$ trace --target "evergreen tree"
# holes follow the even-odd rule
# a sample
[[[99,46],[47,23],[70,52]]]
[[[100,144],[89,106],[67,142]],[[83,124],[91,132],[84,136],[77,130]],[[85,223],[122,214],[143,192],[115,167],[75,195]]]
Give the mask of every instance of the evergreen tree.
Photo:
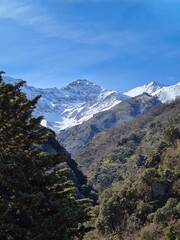
[[[84,223],[88,218],[86,207],[89,202],[87,199],[76,199],[75,192],[75,185],[65,177],[65,173],[69,169],[60,169],[54,172],[53,167],[62,162],[66,161],[66,156],[62,154],[58,154],[50,155],[44,152],[40,149],[39,145],[46,141],[49,136],[48,130],[39,125],[43,117],[33,118],[32,113],[40,96],[38,96],[31,100],[27,100],[26,95],[20,90],[25,81],[14,84],[7,84],[3,81],[2,76],[3,70],[0,73],[0,239],[7,240],[64,240],[76,239],[82,239],[82,235],[86,230]]]

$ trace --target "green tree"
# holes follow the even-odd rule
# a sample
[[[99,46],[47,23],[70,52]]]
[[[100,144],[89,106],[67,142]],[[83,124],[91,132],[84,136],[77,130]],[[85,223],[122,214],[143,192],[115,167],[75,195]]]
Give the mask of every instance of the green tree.
[[[7,84],[3,81],[2,76],[3,70],[0,73],[0,239],[7,240],[68,240],[77,238],[82,239],[83,233],[87,230],[84,224],[89,217],[86,209],[89,199],[76,199],[76,189],[72,181],[68,180],[65,173],[69,170],[65,168],[54,171],[52,168],[58,164],[66,161],[66,157],[64,153],[51,155],[42,151],[39,145],[48,139],[49,134],[46,128],[39,126],[43,117],[33,118],[32,113],[40,96],[38,96],[31,100],[27,100],[26,95],[20,90],[25,81],[14,84]]]

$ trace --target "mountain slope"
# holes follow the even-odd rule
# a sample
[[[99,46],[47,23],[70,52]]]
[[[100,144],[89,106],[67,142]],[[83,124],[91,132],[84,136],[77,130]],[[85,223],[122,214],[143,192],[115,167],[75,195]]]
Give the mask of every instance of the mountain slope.
[[[48,154],[53,154],[58,153],[56,154],[61,154],[62,156],[65,160],[65,162],[61,163],[55,167],[54,166],[54,170],[59,170],[57,169],[66,167],[65,168],[69,167],[71,171],[70,171],[67,173],[66,174],[68,178],[69,179],[73,181],[77,188],[76,194],[80,197],[86,197],[96,200],[96,194],[93,192],[92,187],[87,185],[87,178],[78,167],[78,164],[72,159],[70,154],[68,153],[64,147],[62,147],[56,139],[55,133],[52,131],[48,129],[47,128],[47,133],[51,133],[47,141],[40,145],[40,148],[44,151],[50,153]]]
[[[124,93],[124,94],[129,96],[130,97],[134,97],[140,95],[145,92],[151,95],[155,92],[163,88],[165,86],[163,85],[162,85],[156,82],[151,82],[144,85],[140,86],[139,86],[130,90],[129,91]]]
[[[94,185],[95,188],[101,191],[111,185],[112,182],[125,178],[131,173],[136,173],[138,166],[141,166],[146,159],[146,156],[152,154],[152,149],[155,149],[161,142],[163,131],[172,124],[180,128],[180,100],[178,100],[168,105],[159,105],[148,112],[126,123],[99,133],[80,151],[72,156],[77,162],[80,168],[87,176],[90,183]]]
[[[160,89],[156,91],[151,95],[156,96],[158,97],[160,101],[164,103],[169,102],[176,99],[178,97],[180,97],[180,82],[176,84],[171,86],[167,86]]]
[[[96,114],[91,118],[87,121],[77,126],[74,126],[68,129],[66,129],[57,134],[57,138],[65,147],[70,153],[76,153],[88,143],[94,136],[96,134],[106,129],[114,127],[127,121],[150,110],[151,108],[160,103],[160,102],[156,97],[152,97],[145,93],[141,95],[122,102],[118,104],[109,110],[104,111]]]
[[[78,80],[71,83],[65,87],[60,89],[54,88],[50,88],[44,89],[32,87],[25,84],[22,89],[27,95],[28,99],[35,97],[37,94],[42,96],[39,101],[35,110],[34,115],[36,116],[43,115],[44,119],[41,124],[48,127],[57,132],[63,129],[68,128],[72,126],[80,124],[90,118],[95,114],[102,111],[109,109],[117,104],[123,100],[129,98],[123,94],[116,91],[106,89],[86,80]],[[4,80],[11,83],[19,81],[19,80],[8,77],[4,77]]]
[[[163,134],[162,137],[163,146],[155,148],[151,148],[151,154],[147,156],[147,161],[144,166],[137,171],[133,176],[131,174],[126,180],[117,182],[101,194],[99,198],[99,205],[95,208],[96,215],[93,222],[96,229],[88,233],[86,240],[92,240],[96,239],[107,240],[146,240],[150,239],[155,240],[180,240],[180,231],[180,183],[179,179],[180,165],[180,131],[178,132],[177,128],[170,128],[176,130],[176,137],[174,137],[173,146],[171,142],[165,142]]]
[[[145,92],[153,96],[159,97],[158,98],[159,100],[164,103],[174,100],[179,96],[180,96],[180,82],[177,83],[177,84],[169,86],[162,85],[155,82],[150,82],[150,83],[140,86],[129,91],[124,93],[124,94],[129,96],[130,97],[134,97],[139,95]]]

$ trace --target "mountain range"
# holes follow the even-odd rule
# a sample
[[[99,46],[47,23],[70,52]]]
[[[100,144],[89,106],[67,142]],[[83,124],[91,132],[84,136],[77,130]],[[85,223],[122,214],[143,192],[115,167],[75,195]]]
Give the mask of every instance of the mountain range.
[[[156,97],[162,102],[167,102],[173,100],[178,96],[180,96],[180,82],[175,85],[170,86],[166,86],[159,84],[155,82],[151,82],[147,84],[133,89],[127,92],[123,93],[117,91],[106,89],[96,84],[87,80],[76,80],[64,87],[59,89],[55,87],[53,88],[46,88],[46,89],[29,86],[25,84],[22,89],[26,94],[29,99],[41,94],[41,97],[33,114],[36,116],[43,115],[44,119],[41,124],[53,130],[57,133],[63,130],[79,125],[93,117],[96,114],[100,112],[106,111],[110,109],[118,104],[123,101],[142,94],[144,92]],[[4,81],[12,83],[16,82],[21,80],[8,77],[4,77]]]
[[[22,91],[26,93],[28,99],[30,99],[38,95],[42,95],[33,114],[37,116],[41,115],[45,117],[41,124],[57,132],[64,129],[80,124],[85,121],[92,117],[95,113],[103,111],[108,109],[114,106],[123,100],[124,100],[130,97],[116,91],[106,89],[86,80],[77,80],[64,87],[60,89],[56,88],[57,87],[43,89],[30,86],[26,84],[23,86]],[[4,79],[6,83],[7,82],[13,83],[19,81],[18,79],[14,79],[9,77],[5,77]]]
[[[61,131],[57,134],[57,138],[71,154],[75,154],[91,141],[96,134],[102,132],[107,129],[115,127],[128,121],[133,119],[139,115],[141,115],[149,111],[156,105],[161,104],[157,97],[153,97],[146,93],[142,94],[123,101],[119,103],[115,106],[108,110],[100,112],[96,114],[88,120],[79,125],[73,126],[70,128]]]
[[[153,82],[141,86],[124,93],[106,89],[86,80],[78,80],[61,89],[54,88],[44,89],[31,87],[25,84],[22,89],[30,99],[37,95],[42,96],[33,115],[44,115],[43,125],[50,127],[57,132],[42,128],[53,133],[46,142],[38,146],[49,153],[56,153],[66,161],[56,166],[51,170],[58,170],[65,167],[70,168],[66,173],[66,177],[75,184],[76,188],[71,188],[80,199],[79,203],[84,205],[84,197],[91,198],[96,206],[91,208],[92,218],[87,225],[91,230],[84,238],[88,240],[100,239],[109,240],[125,239],[130,240],[141,239],[178,239],[180,226],[179,221],[180,215],[179,194],[180,184],[179,180],[180,164],[180,97],[180,82],[172,86],[166,86]],[[13,83],[20,81],[10,78],[3,78],[7,82]],[[40,195],[36,200],[43,204],[45,197]],[[14,177],[14,168],[10,164],[11,170]],[[70,189],[66,188],[62,193],[66,193]],[[10,175],[7,175],[7,181],[9,179]],[[58,144],[62,142],[64,146]],[[15,128],[15,137],[17,132]],[[10,168],[8,166],[7,174]],[[70,153],[66,152],[66,148]],[[15,160],[13,157],[13,165]],[[12,202],[15,202],[13,197]]]

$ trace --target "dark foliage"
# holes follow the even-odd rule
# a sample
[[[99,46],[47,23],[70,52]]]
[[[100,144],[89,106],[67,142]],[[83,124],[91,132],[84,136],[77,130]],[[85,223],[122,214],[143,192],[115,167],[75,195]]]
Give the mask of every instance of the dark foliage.
[[[178,134],[173,137],[174,144],[170,146],[164,144],[164,148],[157,154],[152,156],[153,157],[148,156],[148,164],[143,168],[139,169],[137,173],[133,176],[128,177],[126,180],[116,183],[102,193],[99,199],[99,205],[95,211],[96,215],[96,227],[100,233],[96,232],[96,239],[102,239],[107,240],[111,239],[122,240],[146,240],[150,239],[157,240],[179,240],[180,236],[179,232],[180,226],[180,148],[180,139]],[[90,240],[94,233],[87,235],[86,239]],[[164,139],[163,133],[161,134],[162,140]],[[175,129],[173,126],[171,129]]]
[[[84,224],[89,218],[86,209],[90,202],[88,199],[77,199],[76,194],[76,188],[74,184],[67,176],[68,168],[58,168],[57,165],[67,162],[67,156],[64,150],[54,153],[49,154],[39,147],[50,137],[50,133],[44,128],[39,126],[42,117],[32,118],[32,112],[40,96],[38,96],[31,100],[27,100],[26,96],[20,89],[24,82],[22,81],[14,85],[5,83],[1,80],[0,87],[0,239],[7,240],[54,240],[58,239],[68,240],[77,238],[81,240],[83,235],[88,229]]]

